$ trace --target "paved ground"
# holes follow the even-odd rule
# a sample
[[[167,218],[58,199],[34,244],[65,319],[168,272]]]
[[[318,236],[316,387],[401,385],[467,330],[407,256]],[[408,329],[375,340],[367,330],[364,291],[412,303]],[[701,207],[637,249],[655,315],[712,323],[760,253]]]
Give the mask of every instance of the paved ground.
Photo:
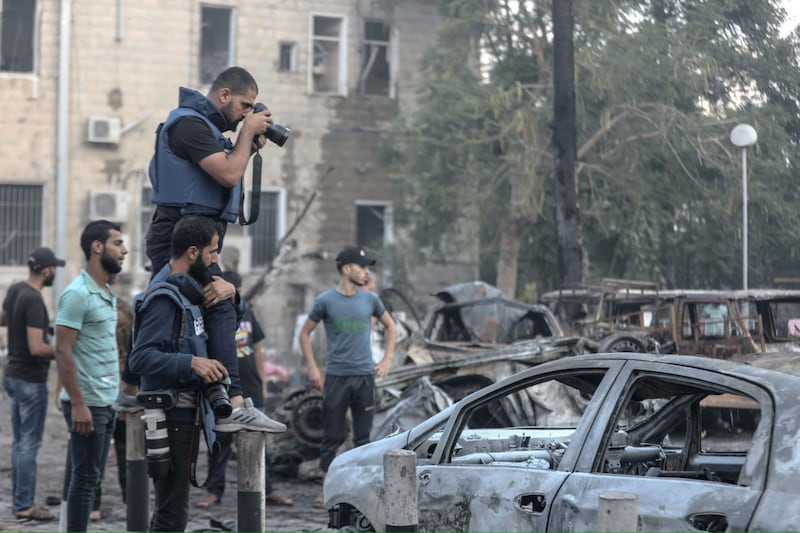
[[[268,531],[321,531],[327,528],[327,511],[313,508],[312,502],[321,489],[320,478],[294,479],[276,478],[273,483],[276,490],[293,499],[296,503],[291,507],[267,505],[265,517]],[[47,499],[60,499],[66,453],[66,429],[63,417],[51,400],[45,431],[44,443],[39,453],[36,502],[44,504]],[[59,531],[59,518],[49,522],[15,521],[11,504],[11,482],[10,451],[12,439],[8,398],[0,386],[0,468],[0,531]],[[198,509],[193,505],[205,495],[202,489],[193,489],[189,523],[186,531],[208,531],[221,529],[211,525],[211,519],[235,529],[237,508],[236,461],[232,460],[228,464],[226,494],[222,503],[209,509]],[[122,504],[120,491],[117,481],[116,459],[112,449],[103,487],[102,510],[104,519],[90,523],[89,531],[126,531],[126,507]],[[198,465],[198,476],[204,478],[205,462]],[[60,506],[56,505],[49,508],[58,516]],[[55,368],[51,368],[51,382],[54,381]]]

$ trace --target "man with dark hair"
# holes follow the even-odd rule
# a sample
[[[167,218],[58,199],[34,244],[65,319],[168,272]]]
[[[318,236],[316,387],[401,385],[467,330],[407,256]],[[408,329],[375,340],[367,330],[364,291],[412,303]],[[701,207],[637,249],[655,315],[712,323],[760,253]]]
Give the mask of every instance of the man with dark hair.
[[[56,273],[56,268],[65,266],[65,262],[57,258],[50,248],[42,247],[32,251],[28,259],[29,276],[27,280],[14,283],[7,291],[0,313],[0,326],[8,326],[8,360],[5,368],[3,385],[11,400],[13,441],[11,452],[13,509],[16,517],[39,520],[50,520],[55,517],[45,508],[35,503],[37,456],[42,440],[47,410],[48,397],[47,380],[51,360],[54,356],[54,350],[49,341],[49,317],[41,292],[44,287],[52,286]]]
[[[352,418],[354,447],[369,443],[374,413],[375,375],[382,378],[387,375],[391,366],[396,336],[395,324],[376,293],[359,289],[368,283],[369,267],[376,263],[376,259],[358,246],[346,246],[336,255],[336,266],[340,276],[337,286],[318,295],[299,335],[300,347],[308,367],[309,386],[323,391],[322,421],[323,433],[320,450],[320,468],[324,480],[329,466],[347,435],[346,415],[349,408]],[[326,337],[326,371],[324,384],[312,350],[310,336],[320,321],[324,321]],[[385,327],[385,350],[383,358],[376,364],[373,360],[371,350],[371,319],[374,315]],[[314,502],[315,507],[324,507],[324,495],[320,494]]]
[[[176,225],[171,239],[172,259],[155,277],[150,286],[138,300],[135,307],[133,348],[128,359],[131,370],[141,376],[141,389],[145,394],[149,391],[173,391],[176,395],[175,406],[153,415],[164,416],[168,446],[167,459],[148,466],[155,488],[155,506],[150,526],[150,531],[183,531],[188,521],[188,506],[191,475],[190,465],[194,462],[199,436],[195,428],[202,391],[210,385],[220,383],[229,373],[219,361],[208,358],[206,350],[206,334],[199,306],[203,298],[202,288],[198,282],[218,260],[219,236],[215,222],[207,217],[185,216]],[[272,431],[284,431],[286,427],[281,424]],[[150,416],[149,410],[146,405],[145,417]]]
[[[97,220],[86,225],[80,237],[80,244],[87,262],[77,278],[68,285],[59,298],[56,325],[56,347],[55,354],[61,386],[62,412],[70,432],[69,449],[71,466],[67,499],[67,531],[77,532],[86,530],[95,495],[103,476],[116,418],[112,406],[117,396],[119,379],[118,354],[115,332],[117,320],[116,299],[108,284],[110,277],[120,272],[127,251],[119,225],[105,220]]]
[[[185,215],[203,216],[217,222],[221,250],[227,223],[237,221],[242,184],[241,180],[251,155],[266,144],[265,132],[273,123],[270,111],[252,112],[259,87],[250,73],[239,67],[230,67],[217,76],[206,96],[182,86],[179,91],[179,107],[173,110],[157,130],[155,152],[150,164],[149,174],[153,189],[152,201],[156,207],[146,238],[146,252],[151,261],[154,275],[161,271],[170,259],[170,239],[176,223]],[[214,264],[200,281],[204,294],[203,304],[208,340],[208,353],[226,366],[231,379],[230,394],[233,407],[242,406],[243,400],[240,387],[234,338],[237,326],[236,307],[242,302],[233,285],[222,280],[219,266]],[[237,141],[234,145],[222,132],[235,131],[241,121]],[[265,424],[272,422],[265,415],[258,419]],[[243,411],[235,411],[233,417],[242,417]]]

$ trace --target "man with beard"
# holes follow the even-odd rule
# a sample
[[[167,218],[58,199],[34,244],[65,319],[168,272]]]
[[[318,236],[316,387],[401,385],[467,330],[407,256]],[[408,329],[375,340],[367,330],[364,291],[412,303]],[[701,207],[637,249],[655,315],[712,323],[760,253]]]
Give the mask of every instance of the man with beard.
[[[221,382],[230,373],[219,361],[207,358],[204,322],[198,306],[203,301],[203,291],[198,282],[218,260],[219,236],[215,222],[207,217],[185,216],[175,226],[171,240],[172,257],[168,264],[155,275],[148,290],[137,301],[135,308],[133,348],[128,358],[130,369],[141,377],[142,394],[152,391],[173,391],[175,395],[174,407],[160,409],[146,409],[145,417],[164,417],[168,448],[167,457],[148,457],[148,470],[155,486],[155,506],[150,525],[150,531],[183,531],[188,521],[188,507],[192,465],[196,459],[199,435],[195,430],[201,392],[210,385]],[[282,432],[286,428],[282,425],[274,429]]]
[[[353,432],[353,445],[357,447],[369,442],[374,413],[375,377],[384,378],[390,371],[396,336],[396,326],[376,293],[359,289],[367,284],[370,274],[369,267],[376,263],[376,259],[359,246],[345,246],[335,258],[339,279],[337,286],[317,296],[299,335],[300,348],[308,368],[309,386],[323,391],[322,412],[323,433],[320,450],[320,468],[323,480],[339,446],[345,442],[348,430],[346,420],[347,410],[351,412]],[[320,321],[324,322],[326,337],[326,371],[324,383],[312,351],[310,336]],[[375,364],[371,350],[371,317],[376,317],[385,328],[385,351],[382,359]],[[324,507],[324,494],[320,494],[313,503],[315,507]]]
[[[112,406],[117,397],[119,382],[118,355],[115,332],[117,319],[116,298],[108,284],[110,277],[120,272],[127,251],[119,225],[105,220],[97,220],[85,225],[80,238],[80,244],[87,262],[77,278],[66,287],[59,298],[56,322],[56,346],[55,355],[61,386],[62,411],[70,434],[69,449],[71,466],[67,496],[67,531],[74,532],[86,531],[95,494],[103,475],[116,418]]]
[[[42,440],[47,410],[48,397],[47,380],[51,360],[54,356],[54,350],[48,341],[49,317],[41,292],[43,288],[52,286],[56,273],[56,267],[65,267],[65,261],[58,259],[50,248],[42,247],[32,251],[28,259],[29,276],[27,280],[15,283],[7,291],[0,313],[0,326],[8,326],[8,359],[4,374],[3,385],[11,400],[13,441],[11,453],[13,510],[17,518],[40,520],[50,520],[55,517],[45,508],[35,503],[37,456]]]
[[[156,276],[170,259],[170,241],[174,226],[185,215],[205,216],[217,223],[221,248],[227,223],[237,221],[243,176],[251,155],[266,144],[265,132],[273,122],[270,111],[252,112],[259,87],[250,73],[239,67],[231,67],[220,73],[206,95],[184,87],[179,89],[179,107],[173,110],[157,129],[155,153],[150,164],[149,175],[153,188],[152,201],[156,207],[146,238],[146,252],[152,263],[152,273]],[[220,267],[215,263],[199,280],[204,289],[204,315],[208,339],[208,353],[223,363],[230,376],[230,400],[233,408],[239,408],[243,403],[238,373],[235,334],[238,324],[235,307],[242,303],[233,285],[222,279]],[[277,423],[256,409],[243,408],[233,410],[227,427],[259,431],[276,429]],[[222,133],[235,130],[242,123],[235,145]]]

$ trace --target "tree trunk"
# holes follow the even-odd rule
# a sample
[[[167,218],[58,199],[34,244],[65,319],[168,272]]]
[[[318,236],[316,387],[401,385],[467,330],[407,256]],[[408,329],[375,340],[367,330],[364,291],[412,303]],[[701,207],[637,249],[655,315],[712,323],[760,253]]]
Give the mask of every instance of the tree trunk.
[[[527,233],[532,224],[511,221],[500,233],[499,252],[496,268],[497,269],[496,286],[509,298],[515,298],[518,273],[518,269],[519,253],[523,236]]]
[[[575,98],[573,32],[574,23],[573,0],[554,0],[552,4],[554,69],[554,112],[553,139],[555,159],[556,195],[556,216],[559,274],[561,288],[582,283],[584,278],[583,251],[582,247],[577,184],[575,172],[577,155],[576,146],[576,109]]]

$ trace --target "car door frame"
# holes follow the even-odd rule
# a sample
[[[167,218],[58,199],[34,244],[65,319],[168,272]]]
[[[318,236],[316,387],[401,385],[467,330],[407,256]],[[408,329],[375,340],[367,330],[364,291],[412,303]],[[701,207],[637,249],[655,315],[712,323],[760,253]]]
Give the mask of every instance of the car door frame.
[[[571,473],[581,455],[586,437],[593,428],[595,419],[625,362],[612,359],[596,359],[576,367],[574,358],[567,358],[523,374],[514,381],[501,387],[492,386],[473,394],[454,412],[446,426],[428,464],[417,466],[419,525],[434,523],[450,531],[544,531],[551,505],[564,481]],[[475,406],[504,395],[508,389],[525,387],[550,380],[561,374],[577,371],[601,371],[605,373],[581,417],[581,422],[571,437],[571,441],[556,470],[539,470],[531,468],[508,466],[502,466],[502,478],[488,480],[485,473],[493,468],[488,465],[455,465],[449,462],[450,450],[455,446],[465,419]],[[447,499],[452,512],[436,511],[426,505],[429,500],[440,498],[432,490],[438,486],[453,487],[452,479],[458,479],[456,492]],[[477,501],[490,501],[494,514],[482,515],[479,508],[472,504]],[[544,509],[527,509],[520,505],[520,500],[530,501],[539,497]],[[506,498],[503,489],[507,490],[509,486],[527,487],[513,498]],[[472,492],[475,483],[496,492],[479,497]],[[514,517],[512,524],[501,520],[501,516]],[[434,519],[427,517],[434,512],[439,513]]]
[[[600,494],[608,492],[634,493],[638,498],[638,517],[642,531],[698,531],[688,520],[699,513],[707,514],[727,509],[725,499],[736,498],[735,513],[728,521],[730,530],[745,530],[752,518],[766,483],[775,408],[770,392],[755,383],[725,374],[703,369],[655,361],[629,360],[617,377],[592,427],[575,467],[575,473],[566,480],[552,504],[548,525],[549,531],[596,531]],[[597,459],[607,443],[607,429],[625,398],[629,386],[640,372],[703,383],[713,383],[750,396],[758,401],[761,411],[761,418],[753,436],[753,444],[745,459],[739,480],[744,486],[708,481],[598,473],[593,470]],[[669,510],[675,510],[673,519],[668,516]]]

